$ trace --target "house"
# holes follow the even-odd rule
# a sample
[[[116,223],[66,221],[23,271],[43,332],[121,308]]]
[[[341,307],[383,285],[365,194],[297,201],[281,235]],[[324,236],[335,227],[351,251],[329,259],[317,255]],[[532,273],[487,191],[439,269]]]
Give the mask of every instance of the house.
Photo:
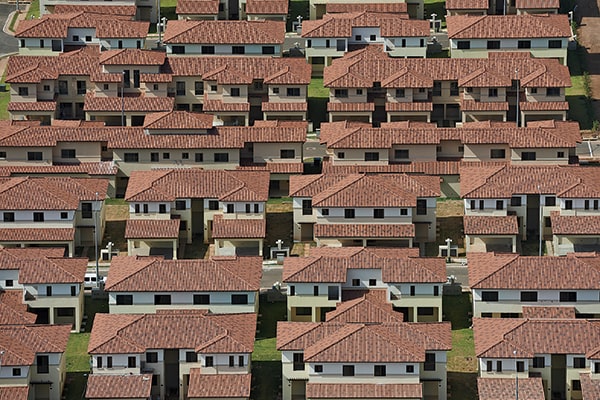
[[[321,322],[325,320],[326,313],[336,308],[345,307],[349,300],[374,291],[383,294],[376,298],[382,306],[403,313],[403,321],[418,322],[440,322],[442,317],[441,289],[446,280],[445,261],[440,258],[420,258],[417,249],[378,248],[360,247],[345,247],[339,248],[324,247],[311,249],[308,256],[297,258],[286,258],[284,262],[283,281],[287,286],[287,313],[289,321]],[[375,303],[370,296],[362,300]]]
[[[256,20],[252,21],[244,20],[240,21],[200,20],[176,20],[168,22],[163,41],[168,55],[215,55],[219,56],[228,55],[272,56],[281,56],[285,32],[285,23],[281,21]]]
[[[104,229],[104,213],[103,202],[107,192],[108,182],[102,179],[88,178],[49,177],[43,178],[17,177],[15,178],[0,178],[0,211],[3,216],[0,222],[0,244],[4,247],[26,247],[30,246],[63,247],[70,258],[74,255],[75,246],[94,244],[94,231],[100,238]]]
[[[130,221],[141,220],[157,220],[155,228],[160,230],[164,226],[171,224],[170,220],[179,220],[179,237],[187,243],[191,243],[193,237],[202,237],[205,244],[215,239],[215,255],[262,255],[263,243],[266,232],[265,205],[268,198],[269,178],[269,171],[236,171],[189,169],[164,169],[149,171],[133,171],[130,177],[125,198],[129,203]],[[177,257],[175,252],[169,254],[171,249],[151,247],[151,242],[128,239],[129,255],[147,255],[154,251]],[[222,233],[215,237],[215,232]]]
[[[349,53],[324,69],[324,86],[329,89],[329,101],[326,106],[330,122],[346,120],[371,123],[377,126],[382,123],[402,121],[435,122],[440,126],[453,127],[458,123],[489,120],[500,121],[517,121],[525,127],[530,121],[554,119],[565,121],[568,108],[564,90],[571,85],[568,69],[555,60],[532,58],[528,53],[506,52],[490,52],[489,58],[465,59],[430,58],[421,60],[390,57],[375,46]],[[512,72],[519,70],[518,77]]]
[[[242,0],[242,8],[241,19],[245,18],[249,20],[259,20],[282,21],[286,22],[288,17],[289,7],[288,1],[282,0],[247,0],[245,6]],[[246,14],[244,18],[244,13]]]
[[[85,390],[85,399],[136,399],[141,400],[151,398],[152,380],[152,374],[126,375],[114,375],[92,374],[87,377],[87,384]]]
[[[321,19],[325,13],[340,12],[367,11],[373,11],[391,13],[401,13],[408,14],[412,19],[421,20],[424,18],[424,3],[419,0],[413,0],[398,2],[387,0],[376,0],[365,2],[358,2],[351,0],[310,0],[309,9],[310,20]],[[335,11],[341,8],[344,11]]]
[[[62,52],[67,48],[75,46],[97,45],[101,49],[122,48],[144,48],[149,26],[149,22],[132,21],[130,16],[113,15],[109,16],[105,14],[80,11],[57,14],[47,14],[38,19],[23,20],[18,26],[14,36],[20,41],[19,53],[25,55],[51,55],[57,52]]]
[[[539,400],[545,400],[543,383],[541,377],[528,377],[524,378],[519,378],[517,384],[517,380],[497,378],[477,378],[477,384],[478,398],[481,400],[491,400],[501,398],[511,398],[514,396],[524,399]]]
[[[42,15],[50,13],[54,13],[58,14],[63,12],[82,11],[91,11],[116,16],[124,15],[135,18],[137,20],[157,22],[157,5],[143,0],[116,0],[108,4],[99,1],[73,0],[64,1],[60,0],[41,0],[39,6],[40,14]]]
[[[226,2],[222,3],[218,0],[178,0],[175,11],[179,20],[218,20],[220,16],[222,20],[225,19],[225,10]]]
[[[230,4],[226,1],[212,0],[177,0],[176,14],[179,20],[262,20],[282,21],[286,22],[289,7],[287,1],[277,0],[252,0],[248,1],[244,0]]]
[[[517,14],[558,14],[560,7],[560,2],[555,0],[515,0],[515,6]]]
[[[363,45],[379,46],[384,52],[393,57],[426,58],[426,42],[430,32],[428,21],[409,19],[407,14],[391,14],[364,11],[360,12],[324,14],[322,19],[305,21],[302,24],[302,36],[305,40],[305,53],[308,63],[313,65],[313,72],[323,72],[317,67],[330,66],[333,59],[341,57],[352,47]]]
[[[293,203],[295,241],[316,241],[317,245],[344,246],[355,246],[412,247],[435,239],[436,219],[435,215],[436,199],[440,194],[439,177],[429,176],[411,176],[404,174],[375,174],[356,173],[352,174],[330,174],[290,176],[290,193]]]
[[[359,397],[363,399],[398,398],[407,399],[446,399],[446,352],[451,349],[450,323],[370,322],[364,323],[312,322],[280,322],[277,331],[277,349],[281,351],[283,399],[346,399]]]
[[[447,12],[447,16],[464,15],[487,15],[489,12],[489,0],[447,0],[445,6]],[[503,5],[499,2],[501,7]]]
[[[600,331],[599,323],[594,320],[567,318],[555,319],[539,318],[473,318],[473,329],[476,354],[479,366],[479,379],[478,386],[482,387],[482,381],[489,379],[512,381],[514,386],[517,375],[520,383],[525,381],[525,386],[534,385],[536,398],[540,398],[540,390],[539,383],[531,383],[530,379],[541,379],[544,399],[560,398],[569,400],[574,399],[582,399],[582,384],[580,375],[587,374],[588,378],[596,363]]]
[[[167,260],[156,257],[120,257],[113,257],[105,288],[109,295],[108,303],[111,314],[131,314],[154,313],[158,310],[173,309],[207,309],[214,314],[258,312],[258,294],[262,272],[262,259],[258,257],[213,257],[207,260]]]
[[[526,317],[526,307],[534,307],[541,308],[559,306],[561,310],[574,307],[574,314],[578,317],[597,318],[599,314],[597,305],[600,292],[600,279],[595,278],[600,272],[597,267],[598,254],[572,253],[565,257],[547,256],[542,257],[532,256],[525,257],[514,254],[499,254],[490,252],[486,253],[472,253],[468,255],[469,267],[469,282],[473,295],[473,317]]]
[[[450,53],[452,58],[487,58],[490,51],[502,51],[525,52],[536,58],[551,58],[558,59],[561,64],[566,65],[567,61],[567,46],[573,35],[567,15],[561,14],[525,14],[521,15],[486,15],[480,16],[460,15],[450,16],[446,18],[450,43]]]
[[[233,314],[213,314],[203,310],[158,310],[156,314],[96,314],[87,352],[91,355],[92,374],[107,378],[93,378],[88,381],[87,394],[98,393],[104,382],[118,382],[123,375],[138,377],[134,382],[144,381],[144,377],[149,378],[151,385],[150,392],[152,397],[164,398],[168,396],[182,400],[193,397],[202,398],[210,397],[214,398],[229,397],[248,399],[250,388],[251,354],[253,350],[256,327],[256,314],[251,313]],[[129,386],[111,387],[113,398],[125,398]],[[144,385],[144,391],[140,390],[145,396],[147,389]],[[226,389],[225,387],[232,384],[236,386]]]
[[[27,305],[23,303],[23,294],[22,290],[6,288],[4,286],[0,292],[0,325],[21,325],[34,324],[37,318],[36,314],[27,311]],[[2,276],[6,273],[2,271]]]
[[[448,0],[445,5],[448,16],[463,15],[488,15],[541,14],[557,14],[560,7],[559,1],[553,0],[516,0],[513,2],[508,2],[493,0]]]
[[[563,255],[569,252],[595,251],[597,247],[598,192],[594,168],[571,166],[502,165],[474,166],[462,165],[460,174],[461,188],[461,196],[464,200],[465,213],[464,220],[467,252],[496,251],[517,252],[517,240],[539,239],[540,230],[549,255]],[[541,159],[546,154],[534,152],[522,152],[521,156],[523,160],[535,160],[539,154]]]
[[[66,377],[66,367],[65,352],[69,337],[70,325],[52,325],[48,326],[34,325],[5,325],[0,327],[0,351],[2,355],[2,373],[0,377],[0,393],[4,396],[11,396],[10,399],[57,400],[61,399]]]

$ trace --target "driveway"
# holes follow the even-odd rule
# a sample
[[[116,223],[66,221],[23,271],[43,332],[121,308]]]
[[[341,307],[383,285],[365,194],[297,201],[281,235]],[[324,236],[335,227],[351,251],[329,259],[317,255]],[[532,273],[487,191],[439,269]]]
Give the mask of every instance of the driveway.
[[[12,36],[7,34],[0,30],[0,57],[5,54],[14,52],[18,51],[18,43],[16,39]],[[4,27],[8,16],[11,12],[15,10],[15,5],[11,4],[0,3],[0,27]]]

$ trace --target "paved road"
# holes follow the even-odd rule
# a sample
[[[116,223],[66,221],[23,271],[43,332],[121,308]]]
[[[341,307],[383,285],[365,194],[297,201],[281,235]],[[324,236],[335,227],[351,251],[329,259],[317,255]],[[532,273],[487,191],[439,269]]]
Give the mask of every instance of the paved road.
[[[325,156],[326,152],[326,145],[320,145],[318,140],[308,140],[304,145],[303,155],[305,159],[308,158],[320,157],[321,159]]]
[[[12,36],[5,33],[0,28],[0,57],[4,54],[10,53],[18,51],[18,43],[16,39]],[[10,4],[6,4],[0,3],[0,27],[3,27],[5,24],[8,16],[11,12],[15,10],[15,5]]]
[[[468,286],[468,270],[467,266],[460,263],[451,263],[447,265],[446,270],[447,276],[453,275],[455,278],[455,282],[461,284],[461,286],[466,287]]]
[[[600,141],[585,141],[577,145],[576,152],[577,155],[582,158],[587,158],[591,157],[600,158]]]

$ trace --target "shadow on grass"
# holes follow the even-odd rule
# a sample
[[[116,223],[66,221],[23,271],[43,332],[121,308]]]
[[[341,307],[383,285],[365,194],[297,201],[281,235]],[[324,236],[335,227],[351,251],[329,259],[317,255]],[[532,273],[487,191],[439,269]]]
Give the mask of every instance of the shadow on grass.
[[[85,329],[85,332],[91,332],[92,327],[95,316],[98,313],[109,313],[108,300],[106,299],[95,299],[90,295],[86,294],[85,297],[85,305],[84,303],[85,315],[88,317]]]
[[[442,299],[443,303],[442,308],[443,306],[444,321],[450,321],[452,325],[452,330],[458,330],[468,328],[470,327],[472,322],[470,317],[472,308],[470,293],[465,292],[458,296],[445,295]]]
[[[113,248],[121,250],[127,250],[127,241],[124,239],[125,235],[125,230],[126,220],[122,220],[118,221],[105,221],[105,231],[103,239],[100,247],[104,249],[109,242],[113,242]]]
[[[327,121],[326,116],[327,118],[327,108],[328,98],[308,98],[308,105],[309,113],[311,120],[313,124],[313,129],[320,128],[320,124]]]
[[[448,383],[449,387],[448,393],[448,397],[453,399],[470,400],[477,400],[477,373],[455,372],[447,372]]]
[[[66,374],[65,388],[64,389],[63,395],[66,400],[80,400],[84,399],[87,380],[87,373],[81,372],[70,372]]]
[[[251,398],[258,400],[266,400],[281,399],[281,386],[282,378],[281,363],[278,361],[253,361],[252,368],[252,377]]]
[[[269,212],[266,216],[266,221],[267,231],[264,243],[268,250],[268,246],[275,246],[277,240],[283,240],[285,246],[291,246],[293,243],[293,212]]]

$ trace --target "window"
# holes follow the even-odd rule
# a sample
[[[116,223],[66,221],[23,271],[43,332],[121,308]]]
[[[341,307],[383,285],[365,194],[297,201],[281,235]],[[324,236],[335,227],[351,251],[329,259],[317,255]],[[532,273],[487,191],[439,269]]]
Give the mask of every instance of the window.
[[[357,41],[361,41],[362,39],[362,35],[355,35],[355,40]]]
[[[34,212],[33,215],[33,221],[38,222],[43,222],[44,220],[44,213],[42,212]]]
[[[386,376],[386,366],[384,365],[374,365],[374,376]]]
[[[442,86],[441,81],[434,81],[433,86],[432,92],[432,96],[441,96],[442,88]]]
[[[414,373],[414,365],[406,365],[406,373]]]
[[[560,292],[559,295],[559,301],[562,302],[576,302],[577,300],[577,292]]]
[[[493,98],[497,98],[498,96],[498,89],[496,88],[489,88],[488,91],[488,97]]]
[[[594,373],[596,374],[600,373],[600,362],[595,362],[594,365]]]
[[[481,295],[481,297],[482,301],[495,302],[499,301],[498,300],[498,292],[496,291],[483,291]]]
[[[545,199],[545,206],[555,206],[556,204],[556,197],[552,196],[546,196]]]
[[[159,204],[159,214],[166,214],[167,212],[167,208],[166,204]]]
[[[204,91],[203,82],[199,81],[195,81],[194,84],[194,93],[196,96],[203,95],[204,93]]]
[[[560,88],[547,88],[546,91],[546,95],[550,97],[556,97],[561,95],[560,90]]]
[[[400,211],[400,215],[403,216],[407,216],[408,214],[408,209],[404,208],[401,208]]]
[[[238,356],[238,365],[239,367],[243,367],[245,363],[244,362],[244,356]]]
[[[227,153],[214,153],[214,162],[228,162],[229,160],[229,154]]]
[[[62,95],[68,95],[68,82],[66,81],[62,81],[62,80],[58,82],[59,94]]]
[[[29,87],[19,87],[18,90],[19,96],[28,96],[29,93],[28,88]]]
[[[210,91],[213,92],[217,92],[218,88],[218,86],[216,85],[210,85]]]
[[[284,149],[280,150],[280,158],[285,159],[291,159],[295,158],[295,150],[293,149]]]
[[[405,89],[401,88],[403,89],[396,89],[395,93],[395,97],[400,98],[404,98],[405,96]]]
[[[496,371],[498,372],[502,372],[502,361],[497,361],[496,364]]]
[[[230,89],[230,96],[233,97],[239,97],[240,95],[240,88],[235,87]]]
[[[175,209],[178,210],[185,210],[186,208],[186,201],[184,200],[176,200],[175,203]]]
[[[263,46],[262,49],[262,54],[275,54],[275,47],[273,46]]]
[[[15,377],[21,376],[21,368],[12,368],[12,376]]]
[[[143,203],[143,212],[144,214],[148,214],[149,212],[149,206],[146,202],[144,205]]]
[[[81,204],[82,212],[82,218],[85,219],[91,219],[93,216],[92,203],[90,202],[85,202]]]
[[[170,305],[171,303],[171,295],[161,294],[157,294],[159,295],[154,295],[154,304],[157,305]]]
[[[212,356],[206,356],[205,359],[205,367],[213,367],[214,365],[214,357]]]
[[[213,46],[201,46],[201,53],[204,54],[215,54],[215,47]]]
[[[375,41],[376,39],[376,35],[370,35],[370,41]]]
[[[77,295],[77,290],[76,286],[71,286],[70,289],[70,295],[73,296],[73,297]]]
[[[521,155],[521,160],[526,161],[532,161],[536,160],[536,152],[522,152]]]
[[[203,153],[195,153],[195,162],[203,162]]]
[[[151,152],[150,155],[150,161],[153,162],[158,162],[159,160],[159,153],[155,152]]]
[[[75,314],[75,309],[73,308],[57,308],[56,311],[56,315],[59,317],[73,317]]]
[[[568,210],[572,210],[573,206],[573,201],[571,200],[565,200],[565,209]]]
[[[307,48],[311,48],[312,46],[312,40],[307,40],[306,42],[306,46]]]
[[[345,376],[354,376],[355,374],[355,370],[354,365],[343,365],[342,368],[342,375]]]
[[[434,308],[432,307],[418,307],[417,310],[417,315],[422,316],[433,316],[434,314]]]
[[[493,362],[491,361],[487,361],[486,364],[486,372],[492,372],[493,370]]]
[[[500,41],[498,40],[488,40],[487,43],[487,49],[500,49]]]
[[[193,304],[196,305],[206,305],[210,304],[210,295],[208,294],[194,294],[193,297]]]
[[[137,153],[124,153],[124,161],[127,162],[139,162],[139,154]]]
[[[363,93],[363,89],[356,89],[356,95],[362,95]]]
[[[347,98],[348,96],[348,90],[346,89],[335,89],[334,94],[335,97],[340,98]]]
[[[579,368],[577,369],[585,368],[586,366],[586,362],[585,357],[573,357],[573,368]]]
[[[232,46],[232,54],[245,54],[245,47],[243,46]]]
[[[310,199],[306,199],[302,200],[302,215],[312,215],[312,200]]]
[[[415,296],[416,291],[416,287],[413,285],[411,285],[410,288],[410,296]]]
[[[417,199],[417,207],[416,211],[417,215],[427,215],[427,201],[424,199]]]
[[[479,210],[484,210],[484,206],[485,204],[484,200],[479,200]]]
[[[198,360],[198,355],[196,352],[192,351],[186,351],[186,362],[197,362]]]
[[[140,204],[135,204],[134,206],[135,214],[139,214],[140,212]]]
[[[337,156],[339,159],[344,159],[345,157],[345,152],[339,152],[338,151]]]
[[[296,292],[295,294],[295,286],[293,285],[288,285],[288,294],[291,296],[295,296]]]
[[[229,367],[234,367],[234,356],[229,356]]]
[[[490,152],[490,158],[493,159],[504,159],[506,155],[505,149],[491,149]]]
[[[287,88],[287,96],[292,97],[296,97],[300,96],[300,88],[295,88],[296,87],[292,88]]]
[[[158,361],[158,353],[156,352],[147,352],[146,355],[146,362],[149,363],[157,363]]]
[[[530,49],[531,47],[531,41],[529,40],[519,40],[517,44],[517,47],[520,49]]]
[[[552,227],[551,222],[551,218],[549,217],[544,217],[544,225],[546,228],[550,228]]]
[[[133,295],[129,295],[122,294],[124,295],[116,295],[116,304],[119,305],[133,305]]]
[[[353,209],[344,209],[344,217],[347,219],[354,219],[355,217],[355,210]]]
[[[520,196],[513,196],[512,198],[511,196],[511,201],[510,205],[514,207],[521,206],[522,204],[522,200]]]
[[[295,312],[296,316],[310,316],[312,315],[312,311],[311,307],[296,307]]]
[[[9,279],[5,280],[5,286],[8,287],[13,287],[14,285],[14,283],[12,279]]]
[[[360,279],[355,279],[357,278],[353,279],[352,280],[352,286],[356,287],[359,286],[360,286]]]
[[[368,283],[370,287],[371,286],[376,286],[376,279],[369,279]]]
[[[424,370],[427,371],[435,371],[436,367],[435,365],[436,363],[436,358],[435,353],[426,353],[425,356]]]
[[[186,85],[184,81],[180,81],[176,82],[176,95],[178,96],[182,96],[186,94]]]
[[[313,296],[319,296],[319,287],[318,285],[314,285],[313,288]]]
[[[374,209],[373,212],[373,218],[378,219],[383,219],[384,217],[384,209]]]
[[[572,391],[581,391],[581,381],[579,380],[572,380],[571,387]]]
[[[329,209],[327,208],[325,208],[321,210],[322,217],[323,216],[329,216]]]
[[[594,200],[593,203],[593,208],[594,210],[598,210],[599,208],[599,202],[598,200]]]
[[[251,204],[245,204],[245,213],[251,213]]]
[[[322,373],[323,371],[323,365],[315,365],[314,368],[315,373]]]
[[[530,88],[530,93],[533,94],[537,94],[538,91],[537,88]]]
[[[551,48],[562,48],[562,41],[560,40],[549,40],[548,43],[548,47]]]
[[[303,358],[303,353],[293,353],[293,370],[296,371],[300,371],[305,369],[305,366]]]
[[[379,161],[379,152],[365,152],[364,159],[366,161]]]
[[[545,368],[545,357],[542,357],[538,356],[533,358],[533,368]]]
[[[230,213],[228,214],[234,213],[234,205],[232,204],[227,204],[226,207],[226,213]]]
[[[563,151],[558,151],[557,154],[557,158],[564,158],[565,156],[565,152]]]
[[[4,222],[14,222],[15,220],[15,216],[14,212],[4,212],[3,214],[3,218]]]
[[[103,364],[103,360],[102,357],[97,357],[97,368],[102,368]]]
[[[43,91],[50,91],[50,85],[43,85]]]
[[[232,295],[231,296],[231,304],[236,304],[240,305],[244,304],[248,304],[248,295],[246,294],[234,294]]]
[[[136,361],[136,357],[134,356],[129,356],[128,359],[128,368],[136,368],[137,363]]]
[[[396,149],[395,152],[395,158],[398,159],[408,159],[409,157],[409,150],[407,149]]]
[[[524,361],[517,361],[516,365],[517,371],[518,372],[524,372],[525,370],[525,365]]]
[[[503,210],[504,208],[504,204],[503,200],[496,200],[496,210]]]
[[[43,48],[45,47],[45,44],[43,39],[41,39],[40,42],[40,46],[38,47]]]
[[[328,286],[328,300],[339,300],[339,287],[337,286]]]
[[[437,286],[433,286],[433,295],[435,296],[439,296],[439,287]]]
[[[41,161],[43,157],[42,156],[42,152],[27,152],[27,160],[30,161]]]
[[[40,374],[45,374],[49,373],[49,356],[47,355],[40,355],[36,357],[37,373]]]
[[[208,209],[211,210],[219,210],[219,204],[218,200],[209,200],[208,203]]]
[[[280,91],[279,87],[273,87],[272,89],[272,93],[275,94],[279,94],[280,92]]]
[[[163,152],[163,156],[162,154],[163,159],[167,160],[170,159],[170,153],[168,152]]]
[[[457,44],[457,49],[465,50],[466,49],[470,49],[470,41],[458,41]]]
[[[535,291],[524,291],[520,293],[520,298],[522,302],[537,302],[538,298],[538,293]]]
[[[87,82],[78,80],[77,82],[76,80],[76,85],[77,93],[78,95],[82,95],[86,94],[86,83]],[[138,77],[139,80],[139,75]],[[139,70],[138,73],[139,74]],[[139,85],[138,86],[139,88]]]

